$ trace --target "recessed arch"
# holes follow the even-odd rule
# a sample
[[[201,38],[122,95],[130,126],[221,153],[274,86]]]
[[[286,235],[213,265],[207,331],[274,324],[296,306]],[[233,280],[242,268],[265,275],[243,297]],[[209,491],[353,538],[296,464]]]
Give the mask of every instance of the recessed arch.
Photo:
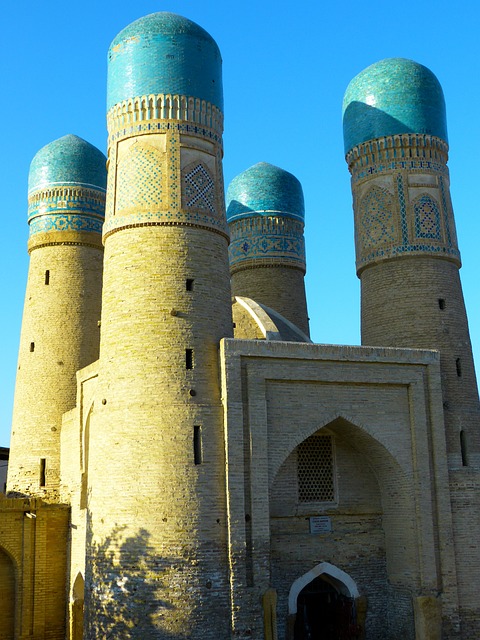
[[[316,578],[321,576],[341,593],[351,598],[357,598],[360,594],[357,586],[354,580],[346,573],[334,565],[327,562],[322,562],[306,573],[302,576],[295,580],[290,589],[288,601],[288,610],[289,614],[297,614],[297,602],[298,596],[304,587]]]

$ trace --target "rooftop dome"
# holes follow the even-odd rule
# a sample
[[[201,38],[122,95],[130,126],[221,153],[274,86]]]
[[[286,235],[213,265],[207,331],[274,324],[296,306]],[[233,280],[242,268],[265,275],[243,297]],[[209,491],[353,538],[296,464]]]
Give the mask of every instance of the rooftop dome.
[[[159,12],[141,18],[123,29],[112,42],[108,54],[109,65],[107,95],[107,109],[124,100],[138,96],[153,94],[183,95],[208,101],[223,111],[223,98],[221,69],[222,63],[220,52],[216,43],[206,31],[195,23],[181,16],[166,12]]]
[[[388,58],[371,65],[355,77],[348,86],[343,101],[343,123],[345,154],[355,146],[365,141],[385,136],[406,133],[427,134],[436,136],[448,142],[447,133],[445,104],[442,88],[436,76],[425,66],[404,58]]]
[[[31,162],[28,183],[29,192],[50,186],[67,185],[79,185],[106,190],[106,158],[102,152],[88,142],[77,136],[69,134],[50,143],[39,150]]]
[[[297,178],[290,173],[269,163],[262,162],[254,165],[233,179],[230,184],[227,193],[227,221],[230,223],[238,219],[261,215],[269,216],[274,215],[288,217],[304,221],[304,201],[302,187]]]

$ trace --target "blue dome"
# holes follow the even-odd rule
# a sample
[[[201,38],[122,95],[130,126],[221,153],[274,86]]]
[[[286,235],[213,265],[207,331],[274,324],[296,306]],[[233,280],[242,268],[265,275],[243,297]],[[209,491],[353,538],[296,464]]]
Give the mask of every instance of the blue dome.
[[[138,96],[153,94],[175,94],[198,98],[208,101],[223,111],[222,64],[220,52],[216,43],[208,33],[195,23],[178,15],[166,12],[159,12],[144,17],[132,23],[119,33],[110,46],[108,56],[109,62],[107,96],[107,109],[124,100]]]
[[[360,143],[380,137],[405,133],[426,134],[436,136],[448,142],[447,133],[445,104],[442,88],[437,78],[428,68],[411,60],[400,58],[388,58],[371,65],[355,77],[348,86],[343,101],[343,125],[345,154]]]
[[[74,185],[106,190],[106,158],[102,152],[92,145],[79,137],[69,134],[54,141],[39,150],[31,162],[28,183],[29,193],[49,186]]]
[[[227,221],[230,223],[238,219],[261,215],[270,216],[274,215],[288,217],[304,221],[304,200],[302,187],[297,178],[288,172],[268,163],[262,162],[256,164],[234,178],[228,187],[227,196]]]

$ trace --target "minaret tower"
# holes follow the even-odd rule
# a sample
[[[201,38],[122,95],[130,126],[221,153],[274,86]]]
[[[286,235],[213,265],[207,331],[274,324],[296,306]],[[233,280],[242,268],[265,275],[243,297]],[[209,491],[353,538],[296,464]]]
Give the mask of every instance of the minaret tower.
[[[103,250],[101,234],[105,206],[106,158],[99,150],[77,136],[66,135],[41,149],[32,160],[29,176],[29,215],[30,235],[28,243],[30,262],[21,334],[15,394],[7,488],[9,492],[40,496],[53,501],[58,498],[60,462],[60,434],[63,414],[75,406],[76,394],[76,371],[98,359]]]
[[[222,162],[223,101],[220,51],[212,38],[199,26],[183,17],[163,12],[147,16],[129,25],[115,38],[109,50],[108,93],[108,186],[104,233],[105,261],[98,388],[91,425],[88,478],[89,494],[85,607],[87,638],[123,636],[127,625],[128,637],[145,640],[149,638],[229,639],[230,633],[223,420],[219,375],[219,340],[232,334],[231,297],[228,264],[228,240],[223,193]]]
[[[304,279],[306,270],[304,231],[304,200],[301,184],[292,174],[268,163],[262,162],[251,167],[233,179],[229,186],[227,194],[227,216],[231,239],[229,255],[233,295],[249,297],[275,310],[297,326],[308,336],[309,328]]]
[[[436,349],[440,351],[445,424],[452,497],[452,511],[459,544],[457,548],[457,571],[463,592],[458,595],[466,617],[477,607],[477,600],[470,577],[480,571],[478,547],[460,544],[463,534],[479,516],[478,499],[471,496],[468,487],[478,485],[478,469],[480,461],[479,402],[467,320],[459,274],[460,260],[449,188],[448,149],[444,96],[438,80],[427,68],[410,60],[394,58],[381,61],[367,68],[352,80],[346,91],[343,108],[345,152],[351,174],[355,223],[357,271],[361,281],[362,345],[372,345]]]

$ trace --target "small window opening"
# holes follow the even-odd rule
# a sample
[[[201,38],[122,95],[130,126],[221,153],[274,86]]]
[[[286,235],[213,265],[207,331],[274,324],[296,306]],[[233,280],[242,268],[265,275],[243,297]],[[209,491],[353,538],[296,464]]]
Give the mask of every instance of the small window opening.
[[[441,298],[439,298],[438,301],[438,305],[440,310],[444,310],[445,308],[445,299]]]
[[[186,281],[186,291],[193,291],[194,279],[187,278]]]
[[[193,349],[189,349],[187,348],[185,353],[186,355],[186,369],[193,369]]]
[[[40,487],[45,487],[46,483],[46,459],[41,457],[40,462],[40,477],[39,481]]]
[[[465,433],[462,429],[460,432],[460,444],[461,450],[462,466],[468,466],[467,446]]]
[[[34,352],[35,348],[35,344],[36,343],[32,342],[30,344],[30,352]]]
[[[202,463],[202,452],[201,431],[201,427],[197,425],[194,428],[194,437],[193,441],[194,455],[194,465],[198,465]]]
[[[462,371],[461,362],[460,358],[457,358],[456,361],[456,368],[457,376],[460,377],[462,376]]]
[[[45,272],[45,285],[49,285],[50,277],[50,272],[51,271],[47,270]]]

